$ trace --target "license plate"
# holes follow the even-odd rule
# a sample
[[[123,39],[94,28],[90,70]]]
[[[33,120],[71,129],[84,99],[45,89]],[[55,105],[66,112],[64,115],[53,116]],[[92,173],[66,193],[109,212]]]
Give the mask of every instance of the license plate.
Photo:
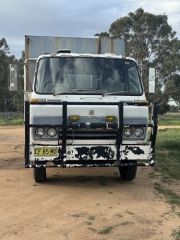
[[[48,147],[42,147],[44,148],[37,147],[39,148],[34,148],[34,156],[37,157],[49,157],[54,156],[52,157],[57,156],[58,156],[58,148]]]

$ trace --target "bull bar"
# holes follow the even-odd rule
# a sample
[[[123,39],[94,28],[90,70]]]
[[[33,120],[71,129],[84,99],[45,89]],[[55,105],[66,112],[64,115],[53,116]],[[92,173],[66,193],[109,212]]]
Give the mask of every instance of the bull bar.
[[[131,165],[144,166],[148,165],[153,166],[155,159],[155,145],[158,126],[157,109],[157,103],[151,104],[146,103],[148,102],[132,102],[128,101],[112,102],[78,102],[56,101],[50,102],[46,101],[38,102],[32,102],[26,101],[25,104],[25,168],[42,166],[47,167],[111,167]],[[118,118],[117,137],[116,142],[117,154],[117,160],[112,162],[102,161],[100,163],[97,161],[83,163],[82,161],[75,163],[69,163],[65,156],[66,156],[67,136],[67,131],[69,127],[67,119],[67,106],[71,105],[118,105],[118,112],[119,116]],[[61,139],[62,141],[62,145],[61,154],[59,154],[58,161],[52,164],[47,164],[43,163],[35,162],[35,164],[31,164],[29,158],[30,127],[58,127],[58,143],[60,139],[59,133],[59,129],[63,130],[62,131],[62,135]],[[151,144],[151,158],[149,163],[141,161],[141,163],[129,161],[122,160],[120,159],[121,151],[120,147],[122,144],[123,134],[123,130],[124,126],[139,127],[151,127],[152,129],[150,138]],[[62,124],[57,125],[49,124],[43,125],[45,124],[30,124],[30,105],[62,105]],[[128,105],[143,106],[153,107],[153,112],[152,116],[153,120],[153,124],[124,124],[124,104]]]

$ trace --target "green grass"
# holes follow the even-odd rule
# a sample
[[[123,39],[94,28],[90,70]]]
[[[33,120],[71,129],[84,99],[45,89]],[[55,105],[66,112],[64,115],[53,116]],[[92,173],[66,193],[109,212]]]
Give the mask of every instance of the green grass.
[[[180,125],[180,114],[179,112],[177,113],[168,113],[161,116],[159,116],[159,125],[166,126],[170,125],[171,126],[176,125]]]
[[[168,177],[172,178],[176,180],[180,180],[180,133],[180,129],[166,129],[162,130],[159,130],[157,137],[157,154],[156,159],[157,157],[157,164],[155,168],[158,171],[166,177]]]
[[[180,216],[180,212],[176,212],[176,214],[179,218]]]
[[[169,183],[174,182],[177,184],[180,179],[180,129],[163,129],[158,132],[157,141],[157,162],[155,167],[155,171],[159,172],[161,176],[161,182],[155,182],[154,187],[159,193],[164,195],[168,202],[172,205],[180,206],[180,195],[177,194],[174,190],[170,189],[167,187]]]
[[[172,234],[174,240],[180,240],[180,228],[178,229],[173,231]]]
[[[164,187],[162,187],[162,185],[156,182],[154,185],[154,188],[160,193],[164,195],[167,200],[171,205],[175,205],[180,206],[180,195],[179,195],[175,193],[171,190],[168,189]]]
[[[10,118],[0,117],[0,125],[4,125],[2,126],[7,125],[23,125],[24,120],[23,117]]]

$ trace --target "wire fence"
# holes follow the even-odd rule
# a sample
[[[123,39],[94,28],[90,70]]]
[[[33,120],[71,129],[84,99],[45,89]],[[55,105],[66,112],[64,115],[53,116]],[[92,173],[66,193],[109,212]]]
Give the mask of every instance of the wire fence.
[[[0,126],[5,125],[23,125],[24,121],[24,116],[22,112],[0,112]]]
[[[0,112],[0,118],[23,118],[23,113],[22,112],[18,112],[4,111],[5,112]]]

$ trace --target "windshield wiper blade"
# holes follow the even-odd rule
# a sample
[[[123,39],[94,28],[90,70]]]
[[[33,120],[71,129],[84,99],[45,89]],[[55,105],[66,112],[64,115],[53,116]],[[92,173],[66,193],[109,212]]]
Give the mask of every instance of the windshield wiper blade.
[[[104,96],[117,94],[118,95],[125,92],[126,91],[116,91],[112,92],[109,92],[101,94]]]
[[[71,93],[84,92],[97,92],[98,94],[99,90],[93,89],[74,89],[70,91],[66,91],[58,92],[53,93],[54,96],[58,95]]]
[[[74,92],[79,92],[88,91],[92,91],[97,92],[99,90],[93,89],[73,89]]]
[[[55,92],[54,91],[53,96],[64,94],[73,93],[70,91],[63,91],[65,92],[61,91],[63,92]]]

